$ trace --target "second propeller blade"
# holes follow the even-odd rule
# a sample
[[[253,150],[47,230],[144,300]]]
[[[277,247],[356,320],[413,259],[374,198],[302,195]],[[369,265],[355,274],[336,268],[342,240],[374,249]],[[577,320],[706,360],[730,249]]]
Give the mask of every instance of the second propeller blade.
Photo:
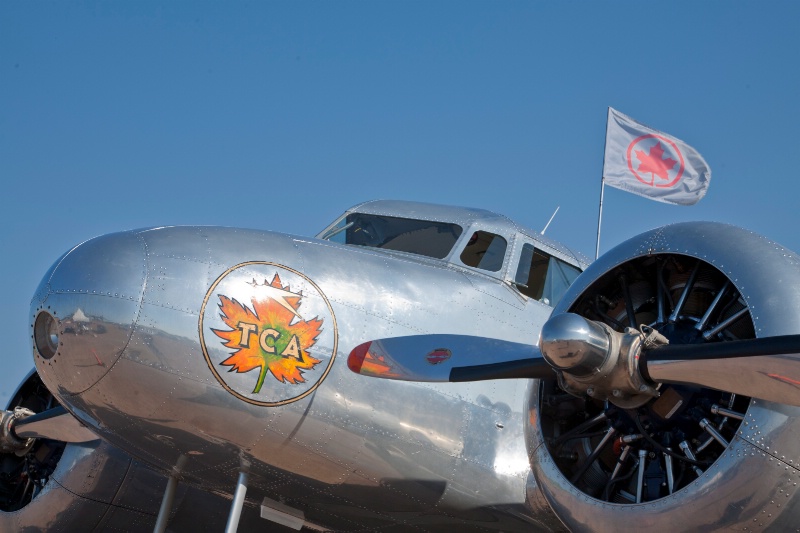
[[[643,373],[653,381],[690,384],[718,389],[778,403],[800,406],[800,335],[790,335],[728,342],[692,345],[668,345],[644,352],[641,360]]]
[[[388,338],[367,342],[353,349],[348,359],[348,366],[354,372],[370,376],[409,381],[444,382],[477,381],[492,379],[525,378],[545,378],[554,376],[552,369],[542,358],[538,348],[532,345],[487,338],[463,335],[437,334]]]

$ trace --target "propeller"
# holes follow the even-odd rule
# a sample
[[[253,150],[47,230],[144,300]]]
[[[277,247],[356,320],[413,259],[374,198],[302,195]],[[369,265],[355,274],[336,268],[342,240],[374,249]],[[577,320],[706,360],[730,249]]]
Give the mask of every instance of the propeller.
[[[17,452],[27,451],[32,443],[32,439],[41,438],[56,440],[64,442],[82,443],[97,440],[99,437],[80,423],[76,418],[62,407],[59,406],[34,415],[29,409],[17,408],[13,411],[0,411],[0,450],[6,452],[12,451]]]
[[[618,332],[606,325],[571,313],[553,316],[542,328],[539,346],[474,336],[441,334],[386,338],[361,344],[350,352],[347,365],[354,372],[368,376],[409,381],[451,382],[522,378],[531,379],[546,379],[558,376],[563,389],[577,395],[585,394],[626,408],[641,405],[659,395],[657,383],[678,383],[712,388],[783,404],[800,406],[800,335],[794,335],[726,342],[685,345],[667,345],[667,340],[655,331],[645,327]]]
[[[542,357],[540,350],[533,345],[475,336],[447,334],[433,334],[388,338],[363,343],[351,351],[348,360],[348,366],[353,372],[368,376],[405,381],[438,382],[458,382],[516,378],[552,378],[553,369]]]
[[[640,362],[640,370],[643,376],[655,382],[691,384],[731,392],[778,403],[800,406],[800,335],[788,335],[727,342],[692,345],[667,345],[644,352]]]

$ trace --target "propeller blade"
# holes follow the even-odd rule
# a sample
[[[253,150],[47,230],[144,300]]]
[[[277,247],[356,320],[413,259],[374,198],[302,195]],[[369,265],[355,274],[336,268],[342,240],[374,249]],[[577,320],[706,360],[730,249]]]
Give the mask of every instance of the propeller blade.
[[[354,348],[348,357],[348,366],[353,372],[368,376],[407,381],[436,382],[455,382],[521,378],[553,378],[553,370],[541,356],[539,349],[532,345],[474,336],[442,334],[387,338],[368,342]]]
[[[800,353],[800,335],[787,335],[780,336],[702,344],[664,345],[647,351],[647,362],[658,361],[696,359],[724,359],[755,356],[796,354]]]
[[[13,431],[16,436],[23,439],[32,438],[43,438],[61,441],[78,443],[97,440],[99,437],[79,422],[76,418],[60,406],[16,421],[13,426]]]
[[[657,382],[682,383],[712,388],[783,404],[800,406],[800,334],[776,337],[694,345],[666,345],[643,352],[639,363],[643,376]]]
[[[587,377],[603,364],[611,346],[599,325],[576,315],[566,313],[549,319],[542,331],[542,345],[550,361],[544,358],[537,346],[475,336],[445,334],[398,337],[375,340],[357,346],[349,355],[348,366],[354,373],[387,379],[427,382],[461,382],[500,379],[545,379],[553,377],[553,366],[568,374]],[[680,383],[712,388],[783,404],[800,406],[800,335],[705,344],[661,346],[642,352],[639,358],[639,368],[644,378],[654,382]]]

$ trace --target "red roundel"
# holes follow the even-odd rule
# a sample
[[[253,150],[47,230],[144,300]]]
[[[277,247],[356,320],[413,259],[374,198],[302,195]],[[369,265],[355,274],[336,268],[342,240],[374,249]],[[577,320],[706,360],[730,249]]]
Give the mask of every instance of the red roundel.
[[[634,139],[627,148],[626,157],[629,170],[643,184],[658,188],[671,188],[678,184],[684,172],[684,157],[676,144],[666,137],[654,134],[647,134]]]
[[[450,350],[445,348],[437,348],[431,352],[426,355],[426,359],[430,365],[434,365],[439,364],[449,359],[452,354]]]

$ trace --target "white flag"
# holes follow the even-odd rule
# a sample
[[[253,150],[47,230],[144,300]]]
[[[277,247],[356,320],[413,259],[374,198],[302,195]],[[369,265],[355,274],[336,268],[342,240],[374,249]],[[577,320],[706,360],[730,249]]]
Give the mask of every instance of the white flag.
[[[650,128],[609,107],[603,173],[604,182],[608,185],[662,202],[685,205],[691,205],[703,198],[710,183],[711,173],[709,166],[696,150],[679,139]]]

